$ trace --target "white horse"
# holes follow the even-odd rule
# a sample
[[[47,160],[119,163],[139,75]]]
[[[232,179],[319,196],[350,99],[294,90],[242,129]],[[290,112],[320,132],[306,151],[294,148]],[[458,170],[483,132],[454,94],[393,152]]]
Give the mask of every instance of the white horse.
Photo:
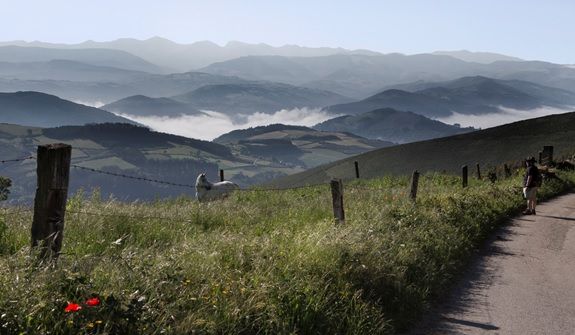
[[[204,172],[197,177],[195,186],[196,190],[196,196],[199,202],[213,200],[226,197],[230,193],[234,190],[240,189],[238,185],[230,181],[225,181],[214,183],[209,182],[206,177]]]

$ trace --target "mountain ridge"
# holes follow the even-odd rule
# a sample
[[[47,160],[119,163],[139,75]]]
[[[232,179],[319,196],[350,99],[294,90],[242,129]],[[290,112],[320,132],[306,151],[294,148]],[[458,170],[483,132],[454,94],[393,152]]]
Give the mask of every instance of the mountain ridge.
[[[76,103],[51,95],[37,92],[25,91],[11,93],[0,93],[0,122],[39,127],[54,127],[68,125],[82,125],[90,123],[104,123],[108,122],[136,124],[135,122],[115,115],[106,111]]]
[[[356,114],[382,108],[392,108],[403,111],[410,111],[430,118],[439,117],[446,117],[455,112],[462,114],[482,114],[499,113],[501,107],[523,110],[528,110],[548,106],[567,109],[575,104],[575,93],[528,82],[515,80],[507,81],[480,76],[473,76],[460,78],[450,81],[430,83],[418,82],[409,85],[401,85],[397,87],[411,89],[408,91],[396,88],[387,89],[362,100],[350,103],[326,107],[327,111],[336,114]]]
[[[355,115],[346,115],[328,120],[313,126],[314,129],[326,131],[348,132],[366,138],[377,139],[401,144],[404,143],[420,141],[473,131],[476,129],[470,128],[462,128],[450,125],[434,120],[429,119],[421,115],[410,112],[399,111],[389,108],[382,108]]]

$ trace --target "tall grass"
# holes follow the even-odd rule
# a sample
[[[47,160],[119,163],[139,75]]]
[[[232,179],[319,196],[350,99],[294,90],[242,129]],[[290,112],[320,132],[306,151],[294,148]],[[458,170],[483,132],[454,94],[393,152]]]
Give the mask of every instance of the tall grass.
[[[250,334],[261,333],[286,334],[391,334],[404,329],[424,312],[433,298],[443,293],[472,251],[491,231],[524,206],[517,177],[493,184],[471,180],[470,187],[461,190],[459,177],[426,174],[422,179],[417,204],[407,200],[408,178],[387,178],[347,183],[344,193],[347,222],[343,225],[335,225],[332,216],[329,186],[278,192],[260,191],[238,192],[223,201],[201,204],[189,198],[143,203],[122,203],[81,192],[71,197],[68,204],[63,253],[56,265],[38,265],[28,249],[31,213],[0,214],[0,334],[175,334],[208,333]],[[575,174],[561,174],[562,181],[547,181],[539,196],[546,199],[573,186]],[[68,313],[63,310],[69,302],[81,303],[94,296],[101,299],[100,305]]]

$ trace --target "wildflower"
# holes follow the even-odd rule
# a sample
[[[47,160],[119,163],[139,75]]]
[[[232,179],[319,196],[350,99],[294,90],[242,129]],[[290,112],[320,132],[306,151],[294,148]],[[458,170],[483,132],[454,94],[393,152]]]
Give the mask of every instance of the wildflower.
[[[83,308],[79,305],[75,303],[71,302],[70,301],[64,310],[64,311],[68,313],[71,312],[76,312],[82,309]]]
[[[99,305],[100,303],[100,299],[98,297],[95,297],[91,298],[86,301],[86,305],[90,307],[94,307]]]
[[[98,324],[98,325],[103,323],[103,321],[101,320],[96,320],[95,323]]]

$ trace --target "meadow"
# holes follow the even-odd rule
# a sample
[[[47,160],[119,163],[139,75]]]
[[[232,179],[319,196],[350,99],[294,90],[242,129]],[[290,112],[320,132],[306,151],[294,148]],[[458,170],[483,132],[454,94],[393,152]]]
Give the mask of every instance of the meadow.
[[[27,209],[5,208],[0,211],[0,334],[388,334],[404,331],[426,312],[437,298],[445,294],[472,254],[491,233],[524,207],[518,175],[492,183],[471,178],[469,187],[462,189],[460,177],[440,174],[425,174],[421,177],[417,203],[408,200],[409,179],[403,176],[344,182],[345,224],[334,224],[329,185],[282,191],[255,190],[236,192],[226,200],[200,204],[192,198],[128,203],[102,198],[97,191],[79,192],[68,199],[63,253],[56,264],[41,264],[29,247],[32,213]],[[542,200],[572,189],[575,182],[575,173],[560,172],[558,180],[546,181],[539,194]]]

